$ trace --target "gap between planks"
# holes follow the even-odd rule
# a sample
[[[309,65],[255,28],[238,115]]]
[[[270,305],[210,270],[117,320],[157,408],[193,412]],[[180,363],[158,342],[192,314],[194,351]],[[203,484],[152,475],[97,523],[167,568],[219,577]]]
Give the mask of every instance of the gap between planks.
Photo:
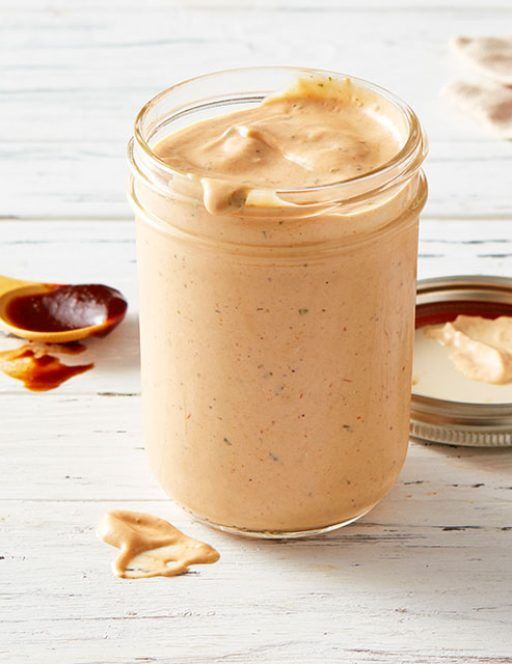
[[[102,222],[100,223],[113,222],[134,223],[134,217],[129,215],[50,215],[34,216],[0,215],[0,223],[5,222],[36,222],[61,223],[66,222],[77,223]],[[512,222],[512,210],[511,213],[498,214],[492,213],[487,214],[479,213],[475,215],[461,214],[448,214],[444,215],[427,213],[420,216],[420,221],[433,222],[449,222],[454,221],[459,222],[476,222],[481,221],[482,223],[495,221],[502,222]]]
[[[270,0],[264,0],[259,3],[247,2],[235,2],[227,0],[220,0],[215,3],[203,1],[187,2],[187,10],[206,11],[213,13],[229,12],[236,11],[242,13],[272,12],[307,13],[357,13],[366,12],[384,14],[390,14],[400,12],[429,14],[438,13],[462,13],[466,15],[472,13],[510,13],[511,7],[507,2],[502,3],[496,2],[491,5],[484,2],[472,2],[464,1],[452,2],[448,4],[441,2],[420,2],[412,3],[402,0],[382,2],[378,0],[362,3],[353,2],[349,4],[339,0],[332,0],[314,5],[304,0],[298,0],[274,2]],[[37,4],[17,0],[14,4],[6,2],[2,8],[2,12],[11,12],[14,8],[20,13],[50,14],[52,10],[45,6],[41,7]],[[162,8],[179,10],[183,8],[183,3],[179,0],[169,0],[152,5],[146,4],[143,10],[147,13],[162,11]],[[140,11],[140,3],[125,1],[121,3],[113,3],[113,9],[120,9],[120,4],[125,11]],[[88,11],[105,11],[105,3],[90,3],[86,5]],[[63,3],[57,2],[53,4],[57,7]]]

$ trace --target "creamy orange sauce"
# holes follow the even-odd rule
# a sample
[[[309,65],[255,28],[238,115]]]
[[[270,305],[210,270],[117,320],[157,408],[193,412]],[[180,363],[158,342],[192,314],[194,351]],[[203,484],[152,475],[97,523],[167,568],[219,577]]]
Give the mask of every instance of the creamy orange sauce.
[[[453,322],[449,322],[442,326],[432,326],[425,328],[425,334],[451,349],[450,358],[457,369],[468,379],[494,384],[504,384],[512,381],[512,317],[504,316],[494,319],[487,319],[482,317],[459,315]]]
[[[177,172],[155,190],[136,178],[133,191],[140,206],[137,218],[137,244],[141,302],[141,343],[145,441],[154,473],[171,496],[205,521],[240,531],[293,533],[345,523],[368,512],[391,487],[404,461],[408,440],[417,244],[417,218],[425,198],[425,183],[417,174],[361,201],[355,180],[328,206],[314,194],[303,196],[298,204],[284,189],[344,180],[369,172],[391,159],[408,137],[408,127],[392,103],[350,82],[313,78],[298,81],[294,87],[248,110],[215,117],[170,134],[153,148]],[[282,189],[275,197],[262,195],[271,187]],[[303,202],[306,198],[316,205],[312,212]]]
[[[332,79],[304,78],[282,93],[267,98],[254,108],[224,115],[200,122],[172,134],[156,146],[155,153],[175,170],[199,181],[203,187],[205,207],[213,214],[230,207],[240,208],[252,189],[277,189],[311,187],[350,179],[372,171],[390,160],[399,150],[401,138],[381,113],[381,102],[377,96],[356,86],[348,79],[340,81]]]
[[[98,537],[108,544],[120,549],[120,553],[112,565],[114,574],[121,578],[146,578],[158,576],[174,576],[186,573],[190,565],[215,563],[220,557],[217,551],[209,545],[189,537],[166,521],[152,515],[124,510],[116,510],[108,513],[103,517],[97,529]]]

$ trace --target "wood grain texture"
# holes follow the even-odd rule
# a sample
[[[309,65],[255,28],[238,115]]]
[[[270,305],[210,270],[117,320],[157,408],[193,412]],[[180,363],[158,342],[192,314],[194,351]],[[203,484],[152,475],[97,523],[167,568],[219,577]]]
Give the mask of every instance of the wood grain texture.
[[[283,63],[323,67],[355,74],[381,83],[411,103],[422,119],[431,141],[431,155],[426,167],[432,188],[426,214],[433,217],[499,215],[509,212],[510,172],[512,156],[510,143],[497,141],[452,109],[440,96],[441,87],[460,70],[447,44],[453,34],[499,34],[512,19],[512,5],[502,2],[438,3],[394,1],[363,3],[327,1],[313,4],[301,0],[280,3],[156,1],[135,3],[131,0],[104,3],[69,0],[46,2],[4,0],[0,6],[0,180],[3,184],[0,215],[18,217],[75,217],[97,215],[128,218],[129,212],[124,195],[126,178],[125,147],[135,115],[141,105],[158,91],[179,80],[208,71],[229,67]]]
[[[139,394],[136,268],[133,222],[100,220],[88,221],[0,221],[0,254],[2,258],[2,272],[13,276],[52,282],[94,282],[100,280],[119,289],[126,295],[130,305],[126,322],[104,340],[91,340],[87,353],[70,358],[70,362],[82,363],[91,361],[97,363],[94,370],[78,376],[61,386],[58,393],[71,394],[92,394],[112,392],[119,394]],[[420,225],[419,278],[453,274],[495,274],[510,276],[512,272],[512,223],[508,220],[497,221],[482,218],[473,221],[423,220]],[[25,399],[27,393],[18,383],[0,373],[0,393],[17,393]],[[15,341],[0,337],[0,349],[15,345]]]
[[[4,218],[31,218],[35,217],[68,219],[101,216],[113,219],[128,219],[131,215],[126,196],[128,169],[124,157],[124,142],[95,143],[87,145],[69,140],[58,143],[31,143],[29,156],[26,144],[6,143],[0,147],[0,181],[7,183],[3,190],[0,210]],[[510,173],[512,169],[512,148],[507,142],[498,142],[490,148],[490,143],[472,142],[434,142],[425,168],[429,182],[430,192],[424,218],[476,218],[491,215],[497,218],[510,218],[512,214],[510,195]]]
[[[174,81],[223,67],[284,63],[344,70],[382,83],[409,101],[422,117],[432,143],[427,168],[431,197],[421,225],[419,277],[467,273],[512,275],[511,143],[494,141],[448,107],[438,94],[443,83],[461,72],[446,44],[452,34],[500,34],[512,20],[512,6],[508,0],[363,0],[108,0],[1,0],[0,7],[0,250],[2,274],[52,281],[105,282],[123,290],[131,304],[127,321],[107,339],[91,343],[86,355],[69,359],[96,361],[96,368],[45,394],[31,394],[0,373],[0,661],[10,664],[208,664],[212,663],[505,664],[512,662],[512,453],[508,450],[482,450],[412,444],[404,470],[391,494],[360,523],[325,538],[288,543],[247,541],[208,530],[170,502],[153,480],[147,468],[141,437],[134,229],[124,192],[126,181],[125,148],[134,115],[144,101]],[[108,565],[115,552],[95,539],[94,527],[104,510],[119,507],[156,513],[221,550],[221,562],[178,578],[127,582],[113,578]],[[18,343],[0,335],[0,349]]]
[[[327,538],[286,544],[245,541],[211,532],[195,522],[167,501],[146,471],[139,429],[122,398],[87,397],[75,403],[55,394],[48,400],[32,397],[32,425],[9,417],[3,431],[15,440],[7,448],[5,473],[24,489],[0,500],[3,521],[2,602],[5,608],[0,649],[8,662],[47,661],[80,662],[253,662],[338,661],[361,662],[507,661],[510,651],[510,573],[512,465],[506,450],[480,451],[413,445],[400,480],[387,499],[360,524]],[[208,540],[222,552],[220,564],[177,579],[129,583],[112,579],[108,564],[114,552],[95,540],[93,528],[103,511],[118,506],[158,513],[195,536]],[[61,411],[64,422],[48,416],[48,408]],[[44,440],[34,430],[34,420],[45,426]],[[78,427],[69,427],[71,412]],[[122,420],[126,433],[118,429]]]
[[[512,656],[510,548],[512,544],[512,456],[508,450],[480,450],[413,444],[400,480],[385,501],[360,523],[324,539],[287,543],[246,541],[208,530],[168,501],[147,470],[141,437],[133,232],[132,223],[100,221],[82,222],[0,222],[0,251],[6,273],[66,281],[102,279],[123,289],[131,302],[131,318],[112,335],[88,351],[98,367],[49,394],[30,394],[5,377],[0,378],[2,406],[2,484],[0,488],[0,660],[15,664],[57,662],[88,664],[151,662],[189,664],[217,662],[298,662],[504,664]],[[124,582],[113,578],[108,566],[114,552],[94,538],[94,527],[104,510],[117,507],[154,512],[219,548],[222,561],[179,578]],[[420,251],[420,277],[459,272],[508,273],[512,248],[512,224],[484,219],[472,222],[422,221]]]

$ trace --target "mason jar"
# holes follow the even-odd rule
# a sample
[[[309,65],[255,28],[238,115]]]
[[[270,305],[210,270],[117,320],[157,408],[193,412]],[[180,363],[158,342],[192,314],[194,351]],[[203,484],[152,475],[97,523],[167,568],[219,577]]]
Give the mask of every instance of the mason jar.
[[[353,82],[378,96],[382,110],[400,138],[400,150],[390,162],[358,178],[317,187],[255,191],[245,205],[211,213],[206,210],[198,185],[157,158],[154,147],[173,131],[212,116],[248,108],[302,76],[344,77],[330,71],[275,67],[225,71],[188,80],[161,92],[140,110],[128,151],[131,167],[130,198],[136,216],[139,289],[144,438],[152,470],[167,493],[200,520],[227,531],[262,537],[296,537],[324,532],[348,524],[364,515],[388,493],[402,467],[408,444],[417,252],[418,216],[425,202],[427,189],[421,167],[426,151],[425,137],[415,113],[394,95],[368,82],[353,78]]]

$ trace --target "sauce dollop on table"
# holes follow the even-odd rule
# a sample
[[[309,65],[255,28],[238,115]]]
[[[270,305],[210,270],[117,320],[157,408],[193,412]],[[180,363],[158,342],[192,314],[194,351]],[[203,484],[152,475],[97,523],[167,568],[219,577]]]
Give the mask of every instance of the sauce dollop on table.
[[[104,515],[97,529],[98,537],[107,543],[120,549],[120,553],[113,563],[112,568],[115,575],[121,578],[148,578],[158,576],[174,576],[186,573],[191,564],[212,564],[219,560],[219,553],[211,546],[187,536],[168,522],[153,515],[123,510],[114,510]]]

